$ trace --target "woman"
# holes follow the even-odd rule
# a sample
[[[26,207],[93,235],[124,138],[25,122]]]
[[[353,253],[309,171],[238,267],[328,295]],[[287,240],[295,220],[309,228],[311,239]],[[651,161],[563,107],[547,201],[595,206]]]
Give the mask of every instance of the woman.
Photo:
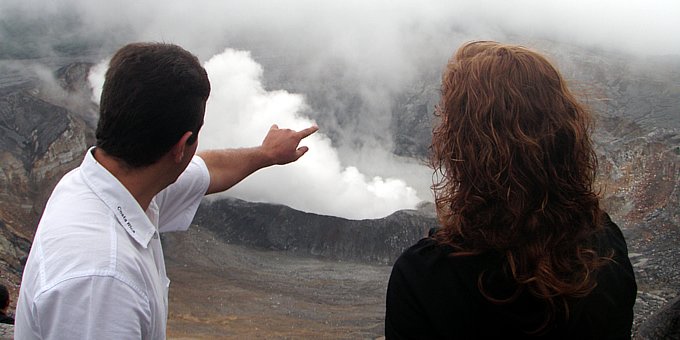
[[[579,339],[590,338],[630,338],[636,285],[624,238],[620,230],[601,209],[593,185],[597,163],[589,135],[590,117],[585,107],[573,97],[560,74],[543,56],[526,48],[485,41],[465,43],[449,62],[443,76],[441,100],[434,113],[441,120],[433,132],[431,163],[439,180],[433,187],[441,227],[430,236],[405,251],[394,265],[387,294],[386,335],[388,339],[473,338],[501,338],[534,337]]]

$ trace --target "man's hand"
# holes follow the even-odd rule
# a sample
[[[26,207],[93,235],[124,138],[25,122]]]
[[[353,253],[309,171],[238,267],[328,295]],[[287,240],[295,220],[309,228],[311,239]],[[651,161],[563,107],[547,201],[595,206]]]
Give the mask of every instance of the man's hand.
[[[281,129],[275,124],[273,124],[264,139],[261,146],[263,152],[269,160],[270,165],[281,165],[293,162],[297,160],[308,151],[308,147],[304,146],[299,146],[301,140],[312,134],[318,130],[318,126],[313,126],[299,131],[295,131],[290,129]]]
[[[314,126],[298,131],[287,129],[279,129],[277,125],[272,125],[260,146],[251,148],[210,150],[198,152],[198,156],[203,159],[210,173],[210,184],[206,194],[224,191],[231,187],[259,169],[273,165],[287,164],[297,160],[308,151],[308,147],[299,145],[301,140],[317,131],[318,127]]]

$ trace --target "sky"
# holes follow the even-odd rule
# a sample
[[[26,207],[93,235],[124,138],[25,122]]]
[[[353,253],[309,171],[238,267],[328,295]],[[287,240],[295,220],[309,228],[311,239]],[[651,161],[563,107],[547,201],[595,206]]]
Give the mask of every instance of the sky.
[[[258,1],[168,0],[164,1],[140,0],[105,1],[101,0],[1,0],[0,5],[0,17],[14,15],[13,10],[20,9],[23,16],[48,17],[65,10],[82,18],[83,27],[90,33],[124,33],[142,40],[171,40],[205,56],[221,50],[224,46],[215,46],[215,42],[223,42],[225,36],[243,33],[277,36],[287,43],[295,42],[316,43],[321,40],[331,48],[350,48],[376,46],[394,48],[400,44],[401,36],[409,31],[433,34],[446,31],[445,27],[453,25],[463,28],[473,36],[490,36],[501,30],[526,36],[547,37],[610,48],[656,54],[680,54],[680,44],[668,39],[680,35],[680,2],[673,0],[582,0],[560,1],[520,0],[478,0],[472,1],[450,0],[441,1],[367,0],[328,1],[324,0],[266,0]],[[380,43],[373,40],[377,37],[381,37]]]
[[[422,1],[354,0],[340,1],[306,0],[221,1],[139,0],[105,1],[93,0],[0,0],[0,19],[5,27],[0,32],[0,46],[16,39],[17,32],[6,28],[17,26],[17,19],[31,24],[42,35],[65,40],[89,37],[117,46],[134,41],[161,41],[179,44],[197,55],[207,69],[213,88],[206,112],[206,122],[199,141],[201,148],[253,146],[259,144],[271,124],[298,129],[319,123],[320,131],[302,143],[311,149],[297,164],[262,170],[230,191],[228,195],[250,200],[285,204],[300,210],[357,219],[383,217],[396,210],[415,208],[420,201],[430,200],[431,171],[423,166],[421,161],[395,156],[392,152],[394,145],[389,128],[396,100],[422,79],[423,73],[439,71],[459,44],[468,40],[488,39],[528,44],[546,40],[641,56],[680,55],[680,0],[537,1],[533,0]],[[108,54],[104,53],[91,77],[95,93],[99,89]],[[321,111],[310,102],[313,95],[317,102],[319,93],[324,93],[327,102]],[[32,44],[49,50],[50,41],[36,39]],[[288,78],[293,88],[284,88]]]

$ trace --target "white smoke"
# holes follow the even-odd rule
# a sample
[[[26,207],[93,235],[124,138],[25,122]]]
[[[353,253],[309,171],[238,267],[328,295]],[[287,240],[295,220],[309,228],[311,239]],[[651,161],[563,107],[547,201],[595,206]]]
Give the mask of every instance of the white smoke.
[[[98,105],[100,102],[103,86],[104,82],[105,74],[109,66],[109,60],[104,60],[99,63],[93,66],[92,67],[88,75],[88,81],[92,90],[92,101]]]
[[[376,212],[372,216],[385,215],[390,210],[414,206],[414,196],[408,188],[416,188],[421,199],[430,200],[429,188],[431,172],[413,160],[398,159],[392,153],[395,148],[391,123],[399,96],[423,83],[422,74],[438,74],[454,50],[464,41],[486,39],[533,45],[533,41],[557,41],[631,54],[649,55],[680,54],[680,45],[668,38],[680,35],[680,2],[676,0],[535,1],[461,0],[352,0],[340,1],[306,0],[217,1],[83,0],[0,0],[0,17],[10,28],[24,20],[32,24],[21,30],[0,30],[1,52],[25,47],[50,49],[71,41],[101,41],[103,50],[110,53],[123,44],[134,41],[163,41],[178,44],[205,60],[221,55],[209,63],[213,90],[202,145],[221,147],[250,146],[258,144],[271,124],[300,129],[317,120],[322,130],[305,143],[312,149],[298,164],[265,170],[233,189],[233,194],[246,199],[283,203],[305,210],[347,216],[370,216],[364,210]],[[385,211],[361,200],[357,208],[341,208],[360,194],[372,197],[389,196],[379,204]],[[263,81],[261,68],[243,53],[225,52],[241,56],[227,58],[222,52],[225,47],[251,50],[255,59],[268,67]],[[236,70],[210,65],[223,58],[240,65]],[[306,108],[304,97],[279,90],[280,88],[307,95],[311,109]],[[218,79],[213,73],[233,72],[233,79]],[[330,192],[333,183],[343,183],[344,192]],[[16,33],[25,33],[32,39],[27,45]],[[276,89],[264,89],[262,82],[278,84]],[[326,177],[322,183],[310,173]],[[436,84],[437,75],[425,80]],[[334,149],[323,133],[332,138]],[[315,157],[329,157],[320,161]]]
[[[298,162],[284,166],[271,167],[257,172],[226,192],[225,195],[253,201],[285,204],[299,210],[354,219],[375,218],[384,217],[397,210],[414,208],[421,200],[414,189],[410,187],[401,179],[376,176],[370,178],[352,166],[344,166],[328,138],[324,136],[322,126],[320,131],[305,139],[302,144],[311,148]],[[269,91],[263,88],[261,81],[263,68],[252,59],[249,52],[227,49],[222,53],[214,56],[204,64],[211,82],[211,94],[207,103],[205,121],[199,137],[199,148],[203,150],[230,147],[249,147],[259,145],[272,124],[298,130],[314,125],[313,121],[303,115],[308,108],[302,95],[289,93],[283,90]],[[94,100],[98,102],[107,62],[103,62],[93,68],[90,78],[95,96]],[[382,154],[381,164],[391,163],[396,167],[401,166],[393,159],[386,159]]]
[[[282,203],[301,210],[358,219],[383,217],[397,210],[414,208],[420,200],[413,189],[407,186],[403,180],[377,177],[367,178],[354,167],[344,167],[330,141],[321,131],[303,140],[303,144],[310,147],[310,151],[294,164],[261,170],[229,190],[226,194],[247,200]],[[213,87],[207,104],[205,122],[199,140],[199,149],[258,146],[272,124],[299,130],[315,124],[302,114],[307,108],[302,96],[281,90],[265,91],[261,82],[263,68],[253,60],[248,52],[228,49],[204,63]]]

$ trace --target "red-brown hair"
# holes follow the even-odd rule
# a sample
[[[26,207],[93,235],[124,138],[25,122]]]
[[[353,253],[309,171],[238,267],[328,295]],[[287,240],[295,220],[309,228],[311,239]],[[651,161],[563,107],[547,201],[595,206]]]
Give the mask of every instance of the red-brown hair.
[[[526,48],[486,41],[465,43],[449,62],[443,75],[441,100],[434,112],[440,121],[433,131],[431,164],[435,170],[435,200],[442,229],[434,236],[439,242],[453,246],[457,255],[479,254],[492,250],[504,256],[506,274],[517,283],[517,292],[524,290],[545,301],[549,307],[544,323],[537,331],[545,329],[559,311],[568,315],[567,299],[587,295],[596,285],[593,272],[607,260],[589,246],[588,241],[594,233],[601,229],[603,215],[593,185],[597,162],[590,138],[591,117],[587,109],[572,95],[558,70],[543,56]],[[480,289],[490,301],[504,303],[513,301],[485,294],[481,276]]]

